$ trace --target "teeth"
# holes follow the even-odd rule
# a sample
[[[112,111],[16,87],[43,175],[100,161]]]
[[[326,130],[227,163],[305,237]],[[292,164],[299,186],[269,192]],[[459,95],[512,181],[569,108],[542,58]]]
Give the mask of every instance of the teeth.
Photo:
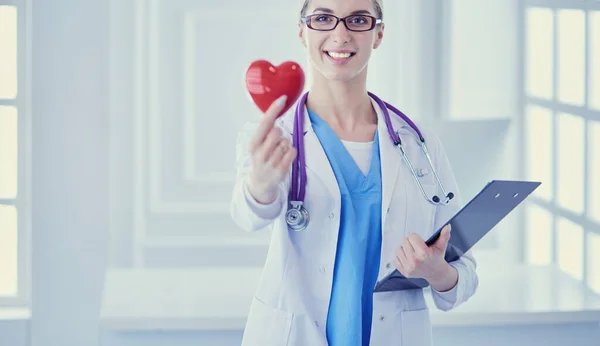
[[[334,58],[349,58],[351,55],[351,53],[344,53],[328,52],[328,55]]]

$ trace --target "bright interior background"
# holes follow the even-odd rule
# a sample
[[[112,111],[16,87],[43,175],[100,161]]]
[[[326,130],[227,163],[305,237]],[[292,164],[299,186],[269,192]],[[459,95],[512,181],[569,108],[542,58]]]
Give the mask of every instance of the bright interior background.
[[[243,72],[252,59],[265,58],[275,63],[293,59],[306,67],[305,53],[297,38],[295,3],[277,0],[260,2],[176,1],[111,1],[101,5],[108,19],[104,42],[92,43],[77,35],[76,25],[59,28],[65,39],[46,44],[36,22],[50,27],[53,12],[79,26],[86,21],[75,18],[81,5],[75,1],[58,2],[51,6],[41,1],[36,13],[36,1],[0,0],[0,309],[31,308],[38,276],[48,279],[71,274],[36,271],[36,248],[66,263],[84,258],[103,270],[77,272],[78,280],[86,281],[85,275],[104,275],[104,268],[158,268],[176,271],[185,268],[259,267],[264,261],[269,234],[245,234],[232,223],[227,210],[234,176],[235,136],[244,121],[260,115],[243,90]],[[538,190],[474,249],[482,270],[522,265],[554,266],[600,295],[600,6],[590,1],[497,0],[385,1],[386,36],[370,67],[369,89],[438,132],[454,165],[464,199],[470,199],[491,179],[529,179],[543,182]],[[64,56],[34,57],[38,45],[47,52],[69,40],[87,43],[68,58],[72,73],[85,82],[89,71],[78,66],[93,47],[108,57],[100,82],[105,85],[99,122],[89,122],[78,114],[65,115],[45,111],[43,102],[36,107],[36,96],[45,102],[56,98],[67,110],[74,101],[73,111],[85,109],[84,101],[67,93],[76,91],[76,85],[62,94],[49,83],[36,86],[36,68],[49,79],[54,75],[44,69],[44,58],[59,62]],[[65,152],[86,154],[75,151],[85,131],[36,156],[36,134],[48,139],[46,132],[69,134],[82,129],[107,130],[93,145],[107,152],[104,181],[92,166],[85,166]],[[64,236],[65,247],[54,250],[35,244],[36,234]],[[96,232],[81,249],[67,250],[78,243],[66,238]],[[98,212],[98,229],[72,226],[89,224]],[[35,171],[36,166],[54,167],[50,173]],[[65,210],[59,207],[64,194],[69,198]],[[94,248],[91,239],[108,239]],[[76,185],[68,185],[72,176],[80,177]],[[98,200],[96,184],[105,189]],[[36,211],[45,216],[36,223]],[[31,38],[37,33],[42,37],[37,42]]]

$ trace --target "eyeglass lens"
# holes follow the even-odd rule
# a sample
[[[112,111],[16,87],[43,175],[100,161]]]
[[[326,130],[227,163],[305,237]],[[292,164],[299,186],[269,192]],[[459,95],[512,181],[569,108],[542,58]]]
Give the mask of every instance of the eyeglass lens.
[[[319,15],[310,16],[308,19],[308,26],[316,30],[331,30],[335,27],[337,23],[337,19],[335,16],[327,14],[317,14]],[[345,22],[348,29],[354,31],[365,31],[370,30],[373,26],[374,18],[369,16],[361,15],[353,15],[345,18]]]

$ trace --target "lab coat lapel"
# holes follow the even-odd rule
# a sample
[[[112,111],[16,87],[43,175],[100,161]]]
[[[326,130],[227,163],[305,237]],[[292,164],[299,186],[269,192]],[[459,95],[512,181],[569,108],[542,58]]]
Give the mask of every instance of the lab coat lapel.
[[[385,230],[388,211],[399,214],[397,219],[401,220],[405,220],[406,216],[406,193],[399,193],[394,200],[393,209],[391,203],[394,196],[394,191],[397,183],[404,184],[406,180],[402,178],[403,172],[401,166],[402,158],[399,151],[394,145],[390,137],[385,121],[382,110],[376,102],[372,100],[373,106],[376,111],[378,118],[378,130],[380,138],[380,152],[382,185],[382,232]],[[395,114],[390,111],[391,122],[395,129],[398,125],[394,118]]]
[[[322,146],[313,128],[306,108],[304,106],[304,131],[303,129],[304,137],[305,157],[306,167],[311,170],[323,181],[331,195],[339,205],[341,198],[338,183],[330,163]]]
[[[332,197],[338,206],[341,202],[340,190],[333,169],[319,140],[312,126],[306,107],[303,106],[303,130],[305,161],[306,169],[316,175],[323,183]],[[293,137],[294,125],[294,111],[291,111],[281,119],[281,124],[283,128],[290,136],[291,141]],[[311,185],[311,180],[307,179],[306,185]],[[306,197],[309,198],[308,194]]]

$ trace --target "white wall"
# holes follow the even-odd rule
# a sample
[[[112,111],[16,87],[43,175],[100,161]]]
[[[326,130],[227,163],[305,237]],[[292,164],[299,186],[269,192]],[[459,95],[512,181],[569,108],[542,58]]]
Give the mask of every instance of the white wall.
[[[60,1],[40,0],[33,3],[33,164],[32,277],[31,318],[28,330],[30,346],[93,346],[98,344],[98,324],[104,275],[108,252],[108,63],[108,7],[106,1],[80,0],[66,0]]]
[[[30,346],[29,341],[29,320],[0,320],[0,345],[15,346]]]

